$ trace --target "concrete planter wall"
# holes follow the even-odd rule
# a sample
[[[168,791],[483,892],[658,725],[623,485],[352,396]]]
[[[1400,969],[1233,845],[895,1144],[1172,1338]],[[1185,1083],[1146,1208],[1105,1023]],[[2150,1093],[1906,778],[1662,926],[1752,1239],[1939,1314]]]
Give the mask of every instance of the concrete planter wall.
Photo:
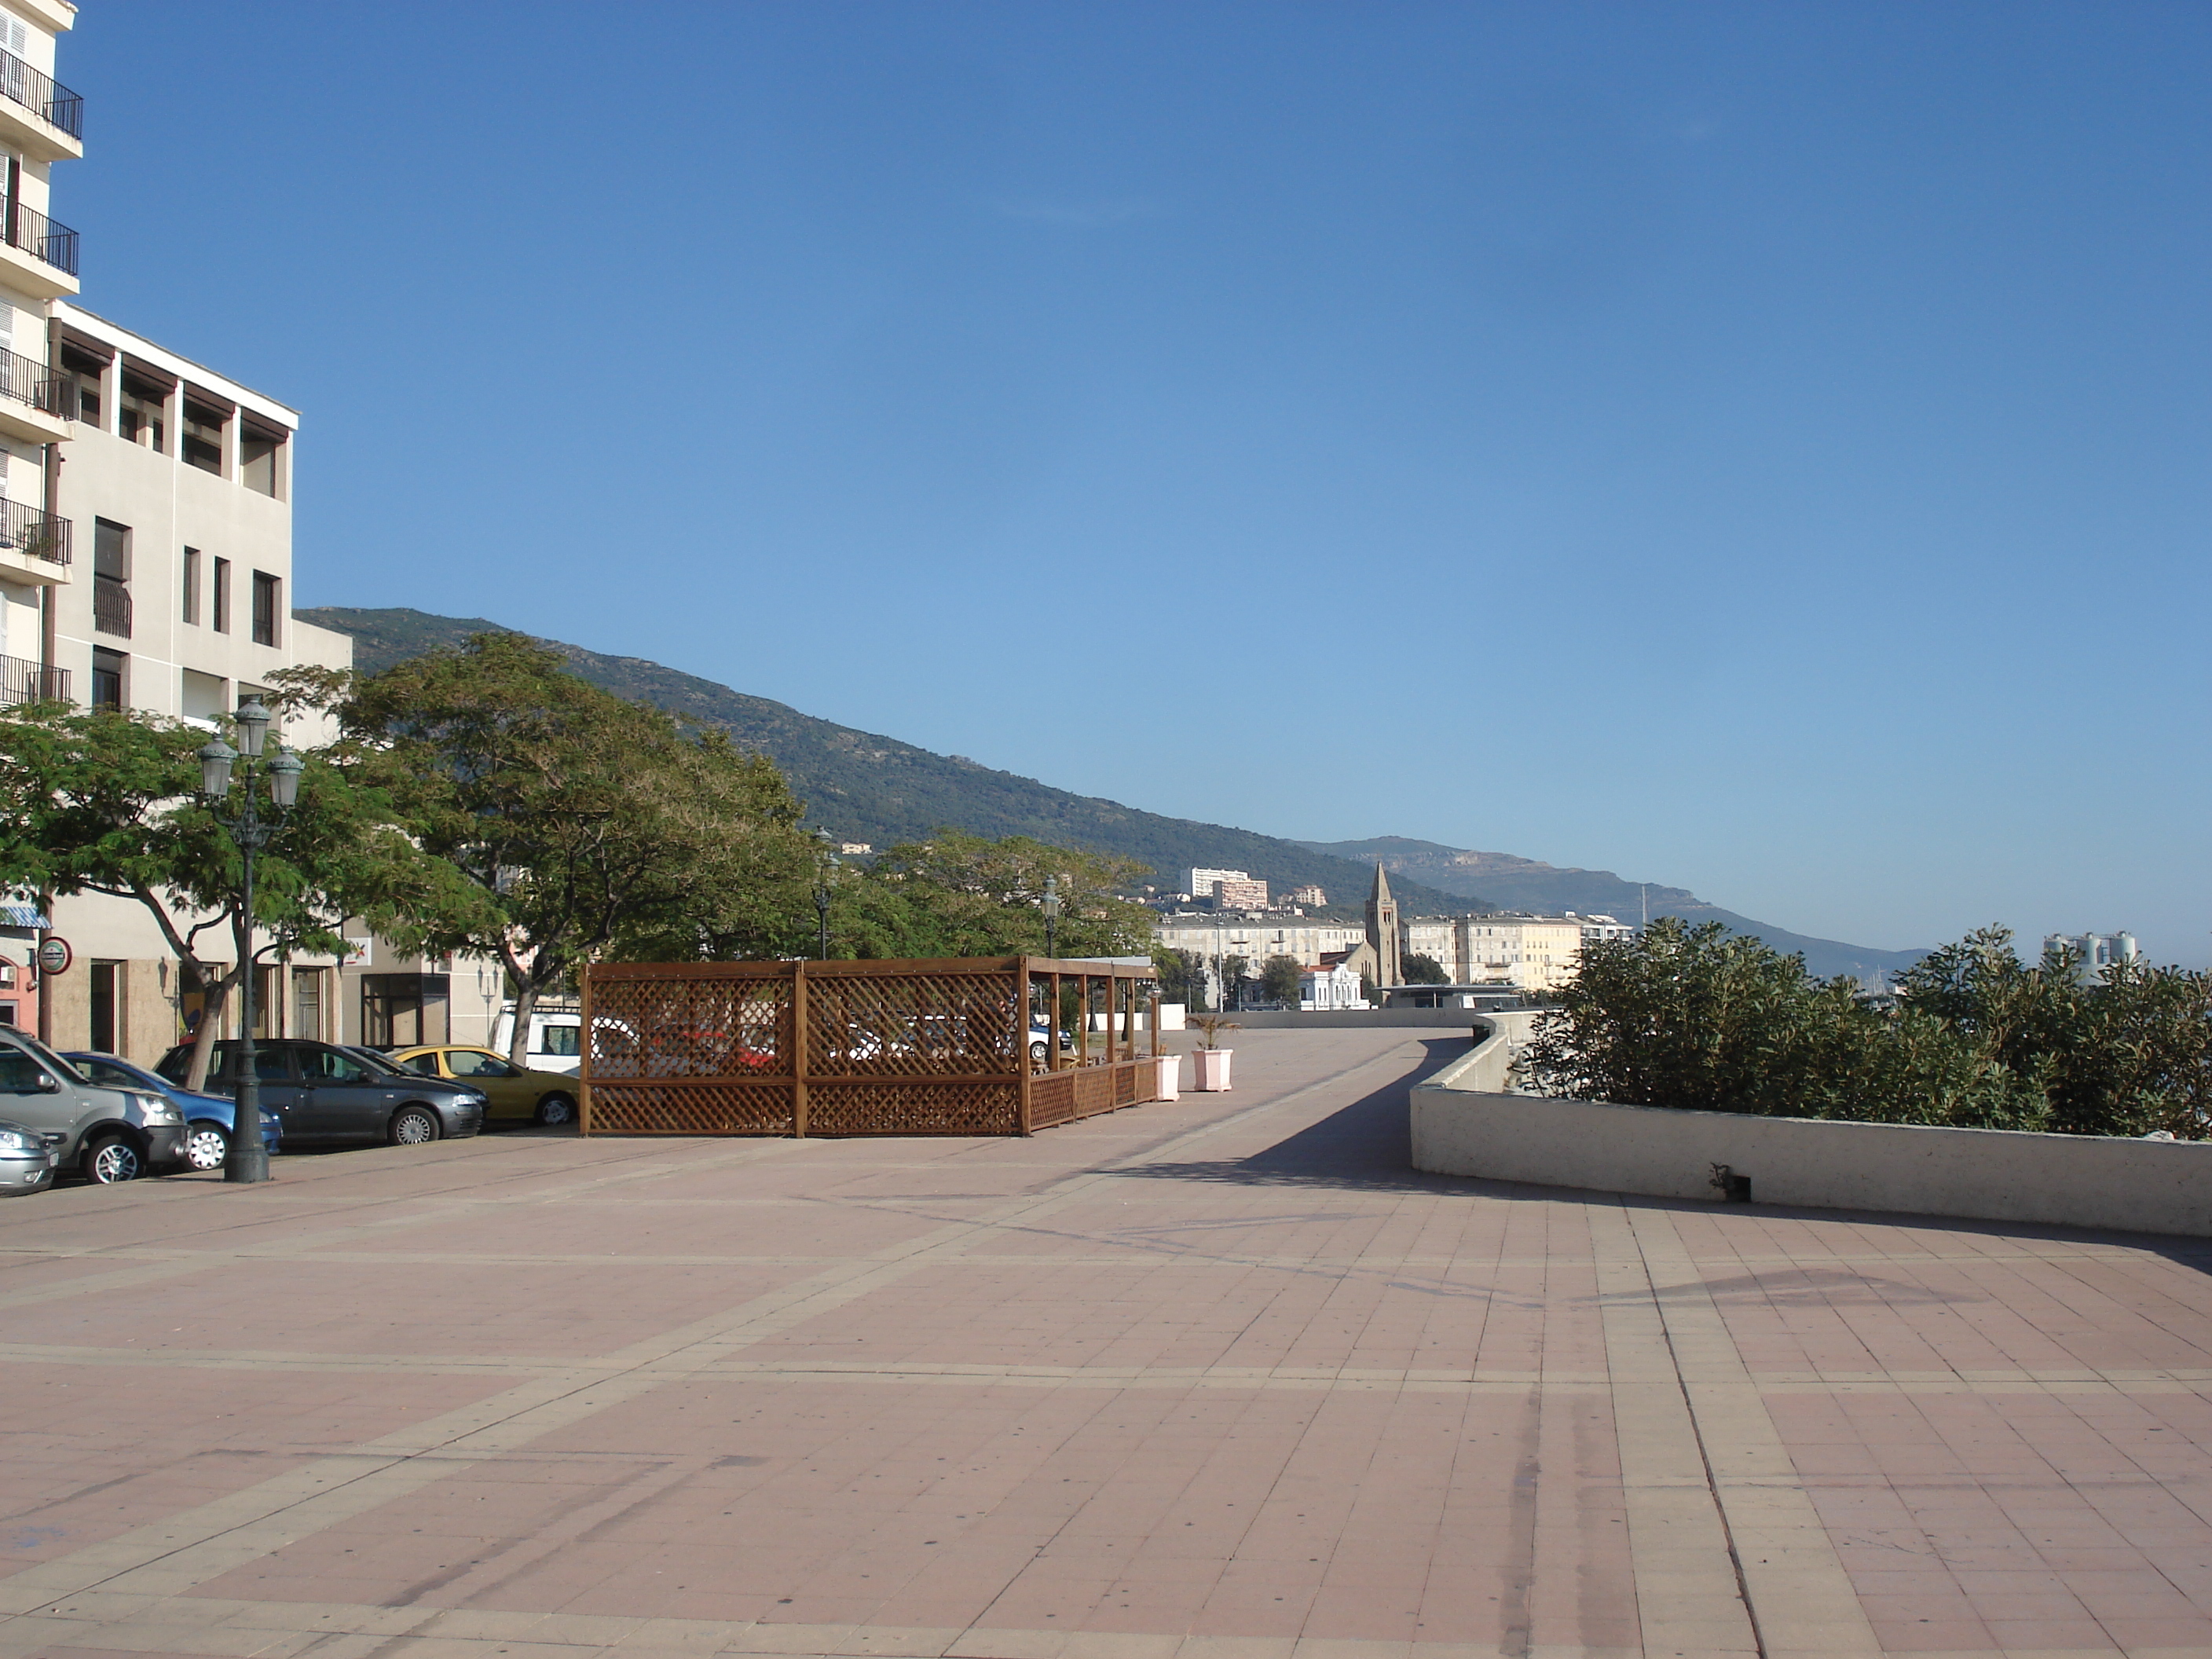
[[[1179,1100],[1181,1058],[1172,1054],[1163,1054],[1157,1057],[1158,1078],[1156,1100],[1170,1103]]]
[[[1231,1089],[1231,1061],[1234,1051],[1227,1048],[1197,1049],[1192,1054],[1194,1091],[1226,1091]]]
[[[2212,1237],[2212,1145],[1799,1119],[1598,1103],[1487,1091],[1503,1039],[1495,1038],[1410,1093],[1413,1164],[1428,1172],[1685,1200],[1726,1201],[1713,1182],[1715,1164],[1749,1181],[1752,1202],[1869,1210]]]

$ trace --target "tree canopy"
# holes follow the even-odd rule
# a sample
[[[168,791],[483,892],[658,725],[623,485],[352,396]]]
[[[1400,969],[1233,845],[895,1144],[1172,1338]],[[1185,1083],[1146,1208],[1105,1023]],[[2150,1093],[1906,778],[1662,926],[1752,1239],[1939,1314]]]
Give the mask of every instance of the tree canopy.
[[[1768,1115],[2136,1136],[2158,1130],[2202,1139],[2212,1120],[2212,984],[2203,974],[2124,964],[2087,983],[2063,953],[2030,968],[2018,959],[2005,929],[1988,928],[1933,953],[1899,977],[1893,1006],[1863,995],[1852,979],[1814,980],[1802,962],[1711,922],[1693,927],[1664,917],[1632,939],[1589,945],[1520,1064],[1534,1085],[1578,1098]]]
[[[1054,878],[1061,907],[1053,947],[1061,957],[1146,955],[1152,946],[1152,915],[1141,904],[1117,896],[1149,871],[1133,861],[1059,848],[1018,835],[994,841],[955,830],[942,830],[927,840],[891,847],[864,869],[848,870],[834,890],[832,953],[877,959],[1046,953],[1045,881]]]

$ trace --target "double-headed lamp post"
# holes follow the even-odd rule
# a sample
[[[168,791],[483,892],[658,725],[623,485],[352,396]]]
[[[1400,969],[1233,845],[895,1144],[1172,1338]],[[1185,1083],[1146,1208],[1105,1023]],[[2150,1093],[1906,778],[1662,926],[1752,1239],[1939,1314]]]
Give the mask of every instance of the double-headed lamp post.
[[[1048,874],[1046,878],[1042,904],[1046,932],[1046,955],[1048,959],[1056,959],[1056,926],[1062,907],[1056,875]]]
[[[303,763],[297,755],[280,747],[262,758],[271,714],[257,697],[242,702],[234,718],[240,746],[235,750],[218,738],[201,748],[202,795],[211,805],[230,797],[234,780],[244,784],[237,816],[214,815],[239,846],[242,854],[240,1030],[234,1121],[224,1167],[226,1182],[260,1182],[269,1179],[268,1153],[261,1132],[258,1080],[253,1036],[256,1013],[253,937],[255,858],[295,805]],[[274,817],[265,823],[259,816],[257,780],[265,774]]]

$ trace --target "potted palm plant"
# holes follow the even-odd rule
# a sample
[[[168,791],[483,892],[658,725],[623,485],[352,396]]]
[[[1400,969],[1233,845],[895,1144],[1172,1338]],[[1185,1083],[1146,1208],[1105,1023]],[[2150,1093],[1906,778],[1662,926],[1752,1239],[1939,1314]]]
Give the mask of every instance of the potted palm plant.
[[[1219,1046],[1219,1033],[1240,1028],[1236,1024],[1218,1014],[1192,1016],[1188,1024],[1199,1033],[1199,1046],[1194,1055],[1194,1089],[1198,1091],[1228,1091],[1231,1087],[1231,1061],[1234,1050]]]

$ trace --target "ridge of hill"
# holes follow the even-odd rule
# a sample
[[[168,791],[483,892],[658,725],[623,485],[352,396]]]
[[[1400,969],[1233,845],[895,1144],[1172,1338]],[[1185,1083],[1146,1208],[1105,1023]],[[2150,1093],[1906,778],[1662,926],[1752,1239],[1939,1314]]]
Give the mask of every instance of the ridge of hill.
[[[1677,916],[1693,922],[1719,921],[1737,933],[1757,935],[1776,951],[1803,954],[1809,972],[1825,976],[1847,973],[1866,981],[1909,966],[1925,952],[1917,950],[1886,951],[1799,934],[1708,904],[1684,888],[1627,881],[1612,872],[1560,867],[1507,854],[1453,848],[1435,842],[1392,836],[1354,841],[1301,843],[1313,849],[1368,864],[1379,861],[1393,874],[1466,898],[1477,894],[1507,907],[1549,914],[1611,915],[1624,921],[1637,922],[1645,915]]]
[[[564,641],[548,640],[580,677],[620,696],[648,703],[685,720],[723,727],[738,742],[769,755],[808,805],[808,822],[839,839],[883,846],[918,840],[947,826],[994,838],[1012,835],[1140,860],[1156,872],[1156,885],[1172,886],[1176,872],[1192,867],[1243,868],[1277,891],[1313,884],[1331,892],[1336,915],[1357,915],[1369,890],[1373,866],[1255,832],[1152,814],[1104,799],[1085,797],[962,757],[939,755],[890,738],[850,728],[647,659],[601,653]],[[474,633],[514,631],[488,619],[449,617],[409,608],[374,609],[329,606],[296,611],[300,620],[352,636],[357,668],[368,673],[441,647],[458,647]],[[1431,887],[1416,878],[1393,887],[1405,912],[1453,913],[1470,908],[1469,896]]]

